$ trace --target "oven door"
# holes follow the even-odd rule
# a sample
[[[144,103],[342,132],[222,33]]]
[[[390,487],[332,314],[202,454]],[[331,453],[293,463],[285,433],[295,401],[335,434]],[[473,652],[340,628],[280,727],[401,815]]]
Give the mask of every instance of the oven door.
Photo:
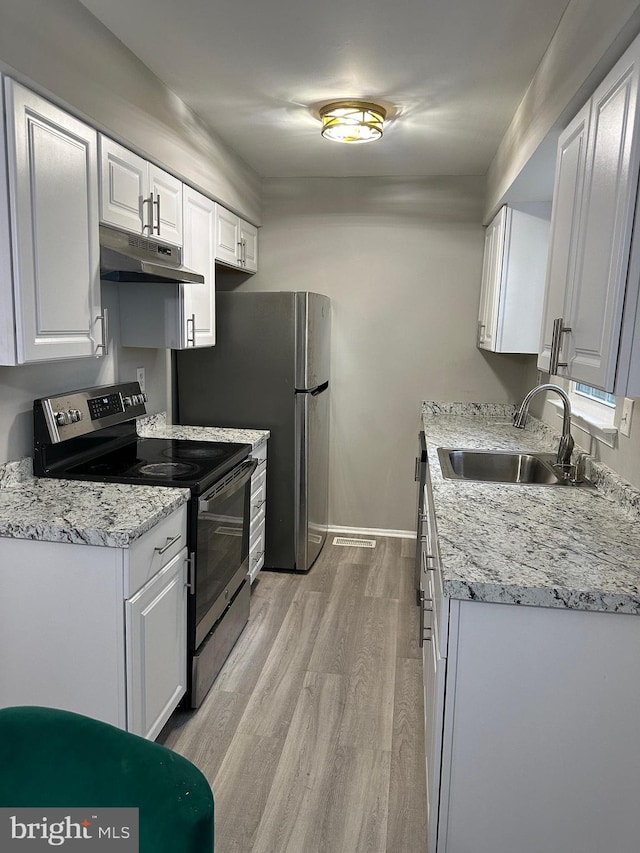
[[[247,574],[248,565],[250,481],[258,460],[248,460],[235,468],[207,492],[198,499],[195,570],[195,649],[199,646],[225,610]]]

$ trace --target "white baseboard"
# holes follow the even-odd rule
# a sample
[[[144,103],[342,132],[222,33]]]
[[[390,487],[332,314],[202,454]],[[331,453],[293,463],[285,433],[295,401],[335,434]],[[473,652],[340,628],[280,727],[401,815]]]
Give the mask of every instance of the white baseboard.
[[[362,528],[346,527],[329,525],[328,529],[328,533],[339,535],[347,535],[351,536],[358,535],[369,537],[374,536],[381,536],[398,538],[415,539],[416,535],[416,531],[406,530],[381,529],[371,528]]]

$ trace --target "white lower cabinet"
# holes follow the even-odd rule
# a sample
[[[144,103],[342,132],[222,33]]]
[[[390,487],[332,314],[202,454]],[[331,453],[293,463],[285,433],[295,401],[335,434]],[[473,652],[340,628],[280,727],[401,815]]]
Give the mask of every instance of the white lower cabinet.
[[[265,441],[252,451],[251,457],[258,460],[258,465],[251,479],[249,547],[249,573],[252,583],[264,564],[265,550],[266,489],[267,442]]]
[[[99,719],[150,739],[155,738],[186,690],[186,599],[187,591],[186,506],[182,506],[126,548],[118,548],[6,538],[0,538],[0,707],[29,704],[61,708]]]
[[[426,769],[428,798],[427,853],[558,853],[562,851],[635,853],[640,835],[640,811],[637,805],[640,788],[640,747],[638,739],[640,700],[640,619],[633,615],[449,599],[443,593],[434,509],[427,468],[423,481],[424,492],[418,530],[424,678]]]
[[[634,615],[451,600],[445,698],[442,716],[442,760],[439,807],[437,817],[437,846],[429,846],[429,853],[514,853],[555,853],[561,851],[635,853],[640,835],[640,746],[638,742],[638,716],[640,712],[640,620]]]
[[[157,735],[186,690],[186,555],[184,550],[178,553],[151,581],[125,603],[127,644],[127,730],[152,738]]]

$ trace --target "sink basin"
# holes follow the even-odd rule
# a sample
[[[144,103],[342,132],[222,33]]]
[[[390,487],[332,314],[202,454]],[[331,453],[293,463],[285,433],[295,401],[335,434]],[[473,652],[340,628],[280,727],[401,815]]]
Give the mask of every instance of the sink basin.
[[[551,485],[565,485],[565,480],[557,474],[552,465],[556,455],[552,453],[542,453],[487,451],[467,449],[437,448],[443,476],[447,479],[481,481],[499,483]]]

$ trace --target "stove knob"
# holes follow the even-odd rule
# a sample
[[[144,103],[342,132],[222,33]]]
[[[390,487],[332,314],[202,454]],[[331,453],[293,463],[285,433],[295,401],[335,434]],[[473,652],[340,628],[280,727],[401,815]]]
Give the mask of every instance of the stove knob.
[[[124,409],[131,407],[133,404],[133,398],[130,396],[124,396],[123,398]]]
[[[82,412],[77,409],[70,409],[68,413],[70,418],[70,423],[76,423],[82,420]]]
[[[62,425],[66,425],[70,423],[70,417],[68,411],[59,411],[54,413],[54,417],[57,425],[61,426]]]

